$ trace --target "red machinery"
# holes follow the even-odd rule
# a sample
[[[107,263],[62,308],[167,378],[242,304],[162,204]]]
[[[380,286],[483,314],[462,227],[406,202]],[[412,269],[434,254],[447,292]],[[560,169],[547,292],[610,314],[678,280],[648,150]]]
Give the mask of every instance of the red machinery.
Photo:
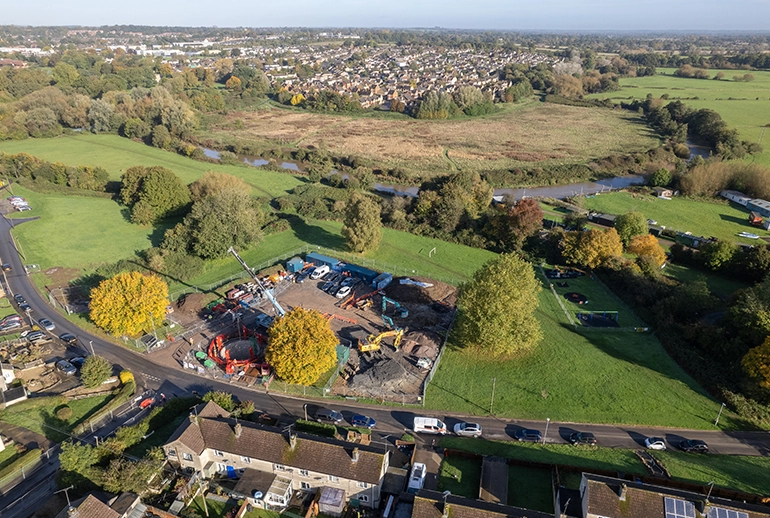
[[[255,342],[254,345],[264,345],[266,340],[264,336],[242,325],[240,333],[216,335],[211,341],[208,348],[208,357],[223,367],[227,374],[234,374],[236,367],[246,367],[260,365],[261,369],[263,364],[259,363],[259,351],[255,351],[253,346],[249,347],[249,351],[248,358],[231,358],[230,351],[228,347],[228,343],[236,339],[246,339],[253,338]]]

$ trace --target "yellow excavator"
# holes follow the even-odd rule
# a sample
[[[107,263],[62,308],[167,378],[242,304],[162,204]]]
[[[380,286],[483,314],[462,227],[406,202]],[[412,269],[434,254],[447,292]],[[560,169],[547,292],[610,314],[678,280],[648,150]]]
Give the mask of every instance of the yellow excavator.
[[[358,347],[360,352],[369,352],[379,350],[381,346],[381,341],[385,338],[395,336],[393,345],[396,350],[399,346],[404,334],[404,330],[400,328],[391,330],[375,335],[373,334],[369,335],[366,342],[359,341]]]

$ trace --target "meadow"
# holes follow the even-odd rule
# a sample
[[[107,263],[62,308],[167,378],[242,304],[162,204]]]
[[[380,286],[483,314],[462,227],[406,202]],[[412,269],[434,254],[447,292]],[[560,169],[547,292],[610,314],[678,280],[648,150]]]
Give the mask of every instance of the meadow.
[[[708,237],[712,236],[725,240],[749,244],[756,244],[757,240],[742,238],[736,234],[744,231],[754,233],[762,237],[770,237],[770,232],[751,226],[748,222],[749,211],[742,207],[726,200],[716,199],[712,202],[696,200],[683,197],[675,197],[669,200],[663,199],[650,195],[625,192],[614,192],[581,199],[579,203],[583,207],[593,211],[618,215],[633,211],[640,212],[646,217],[669,229],[685,232],[690,232],[694,235]]]
[[[200,136],[217,140],[246,139],[273,142],[277,145],[314,146],[327,149],[334,155],[364,157],[380,168],[400,168],[429,176],[448,173],[458,169],[479,171],[560,164],[580,163],[614,154],[648,150],[658,146],[659,140],[633,113],[530,102],[524,104],[500,105],[497,113],[481,117],[444,120],[417,120],[406,116],[396,117],[334,115],[311,113],[304,110],[272,107],[255,111],[232,112],[221,122],[213,124]],[[237,129],[236,120],[242,123],[242,129]]]
[[[609,98],[616,102],[643,99],[649,94],[658,97],[667,93],[670,101],[679,100],[695,109],[708,108],[718,112],[730,127],[737,128],[742,139],[763,144],[765,151],[748,159],[770,166],[770,137],[766,137],[766,128],[770,121],[770,71],[707,70],[712,78],[719,72],[726,74],[724,80],[681,78],[673,75],[675,69],[659,68],[655,76],[620,79],[621,90],[615,92],[589,95],[588,98]],[[750,82],[735,82],[732,77],[750,72],[756,79]]]
[[[64,136],[53,139],[32,139],[0,142],[0,152],[11,153],[26,153],[51,162],[58,162],[71,166],[88,165],[101,167],[109,172],[111,180],[119,180],[123,170],[133,166],[161,166],[170,169],[186,183],[190,183],[198,179],[207,171],[223,172],[241,178],[252,186],[256,196],[276,197],[285,194],[293,188],[302,183],[301,179],[288,173],[271,171],[249,166],[224,165],[198,161],[114,135],[103,134],[99,135],[85,133]]]

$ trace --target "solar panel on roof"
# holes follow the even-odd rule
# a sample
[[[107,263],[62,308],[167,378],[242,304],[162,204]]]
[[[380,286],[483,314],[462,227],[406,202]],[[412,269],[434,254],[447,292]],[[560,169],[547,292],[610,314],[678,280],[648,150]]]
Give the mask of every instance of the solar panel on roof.
[[[717,507],[712,507],[709,511],[708,518],[748,518],[748,513]]]
[[[664,501],[665,505],[665,512],[666,518],[695,518],[695,508],[692,502],[668,497],[666,497]]]

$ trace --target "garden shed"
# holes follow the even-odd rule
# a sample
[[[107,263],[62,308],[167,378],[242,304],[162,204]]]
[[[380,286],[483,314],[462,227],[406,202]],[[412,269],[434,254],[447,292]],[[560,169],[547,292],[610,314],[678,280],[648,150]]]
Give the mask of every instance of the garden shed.
[[[339,488],[335,488],[326,486],[321,489],[318,501],[319,507],[319,512],[326,515],[336,517],[340,517],[344,509],[346,501],[345,498],[345,491]]]

